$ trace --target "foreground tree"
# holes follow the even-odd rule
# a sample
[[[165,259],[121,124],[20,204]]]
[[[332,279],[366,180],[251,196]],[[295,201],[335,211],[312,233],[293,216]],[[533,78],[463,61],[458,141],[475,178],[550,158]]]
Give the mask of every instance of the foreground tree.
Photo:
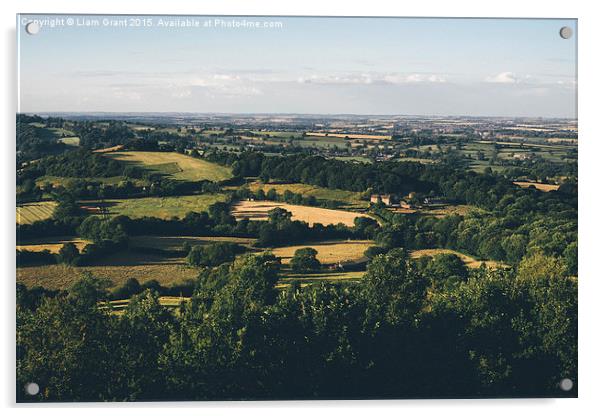
[[[297,249],[290,263],[292,270],[298,273],[307,273],[319,270],[321,265],[317,257],[318,251],[310,247],[305,248]]]

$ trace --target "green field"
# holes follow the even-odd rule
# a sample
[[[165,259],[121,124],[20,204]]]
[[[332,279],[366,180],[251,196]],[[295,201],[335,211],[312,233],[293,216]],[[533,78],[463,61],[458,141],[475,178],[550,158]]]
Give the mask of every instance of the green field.
[[[124,199],[112,199],[103,201],[109,213],[115,215],[124,215],[133,218],[140,218],[146,216],[167,219],[174,217],[182,218],[189,212],[201,212],[206,211],[209,206],[217,202],[224,202],[227,196],[223,194],[203,194],[201,195],[178,196],[168,197],[155,197]],[[85,204],[91,204],[87,200]]]
[[[201,237],[193,236],[137,236],[135,237],[131,237],[129,241],[130,247],[142,247],[173,251],[174,250],[181,250],[184,244],[187,243],[191,246],[198,245],[205,245],[214,242],[230,242],[249,247],[257,240],[253,238],[230,237],[200,236]]]
[[[276,287],[280,289],[285,288],[291,284],[296,283],[303,287],[310,284],[325,283],[341,283],[354,282],[358,281],[363,277],[365,273],[364,271],[336,272],[332,272],[326,272],[307,274],[298,274],[288,273],[278,280]]]
[[[43,176],[36,179],[36,185],[41,186],[45,186],[47,185],[67,187],[77,181],[98,182],[107,185],[116,185],[126,180],[123,176],[105,177],[95,177],[75,178],[69,177],[47,176]],[[146,185],[148,181],[137,179],[132,179],[128,178],[127,180],[138,186]]]
[[[27,203],[16,206],[16,220],[17,224],[31,224],[36,221],[44,220],[52,217],[52,215],[57,204],[53,201],[43,201],[41,202]]]
[[[149,152],[134,151],[130,152],[117,152],[107,153],[106,156],[147,170],[161,174],[176,180],[195,181],[207,180],[217,182],[231,178],[232,174],[230,168],[189,156],[173,152]]]
[[[256,181],[249,184],[249,189],[255,192],[262,188],[266,193],[273,188],[280,196],[287,190],[294,193],[301,194],[306,197],[312,196],[319,200],[325,200],[336,201],[350,208],[368,208],[369,202],[361,199],[362,193],[335,189],[324,188],[317,186],[298,183],[285,184],[269,183],[264,183]]]
[[[302,133],[298,132],[284,131],[252,131],[252,133],[265,137],[284,139],[288,139],[292,138],[297,139],[301,139],[302,137]]]
[[[80,142],[80,138],[78,137],[63,137],[65,138],[60,138],[58,141],[63,143],[69,146],[79,146]]]

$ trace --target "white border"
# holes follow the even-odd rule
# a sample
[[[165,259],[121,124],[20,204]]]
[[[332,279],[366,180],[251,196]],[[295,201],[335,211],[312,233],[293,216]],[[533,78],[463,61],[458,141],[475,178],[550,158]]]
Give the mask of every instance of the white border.
[[[144,1],[104,0],[91,1],[61,0],[5,0],[0,3],[3,41],[2,78],[4,96],[1,102],[3,159],[2,202],[2,294],[3,326],[1,347],[3,364],[0,390],[2,407],[10,407],[9,412],[17,411],[29,414],[80,414],[84,407],[90,415],[103,415],[107,412],[140,412],[165,415],[166,407],[174,407],[173,412],[209,412],[215,415],[242,411],[251,415],[279,414],[295,415],[308,413],[358,415],[373,411],[384,414],[411,412],[423,414],[470,415],[474,414],[501,415],[544,412],[548,415],[589,414],[600,408],[598,390],[601,386],[599,307],[601,274],[597,257],[600,246],[599,186],[602,146],[599,97],[601,69],[599,48],[602,23],[593,2],[560,1],[530,2],[519,0],[496,2],[461,0],[426,0],[407,2],[324,0],[254,0],[187,1],[183,0],[148,0]],[[549,400],[454,400],[396,401],[181,403],[100,404],[51,405],[47,408],[14,405],[15,390],[14,381],[14,275],[15,259],[14,252],[15,196],[14,173],[15,169],[14,150],[16,99],[16,55],[15,14],[20,13],[85,13],[283,15],[383,16],[476,17],[546,17],[579,19],[579,164],[580,168],[579,213],[580,226],[579,341],[579,399]]]

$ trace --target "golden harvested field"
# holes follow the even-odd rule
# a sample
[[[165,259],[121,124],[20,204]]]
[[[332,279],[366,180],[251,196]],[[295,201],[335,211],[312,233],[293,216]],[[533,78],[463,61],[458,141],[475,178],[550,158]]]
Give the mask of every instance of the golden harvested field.
[[[122,285],[128,278],[135,278],[142,283],[149,280],[155,279],[166,286],[192,278],[197,278],[198,271],[185,265],[173,264],[150,264],[148,265],[126,266],[97,266],[75,267],[63,265],[51,265],[17,268],[17,282],[22,283],[29,287],[40,286],[51,289],[66,289],[79,280],[83,272],[91,272],[94,276],[111,279],[115,286]]]
[[[318,223],[325,225],[342,223],[347,226],[353,226],[355,217],[368,217],[367,215],[353,212],[313,207],[268,201],[242,201],[233,205],[232,214],[238,219],[247,218],[251,220],[267,220],[269,211],[275,208],[282,208],[292,213],[293,220],[305,221],[311,225]]]
[[[70,237],[64,237],[52,237],[44,239],[29,240],[20,245],[16,245],[16,249],[37,252],[48,250],[56,255],[65,243],[74,243],[80,252],[91,241]]]
[[[410,258],[418,258],[426,256],[433,257],[440,254],[453,254],[459,257],[465,263],[467,267],[472,268],[479,268],[483,264],[489,268],[501,268],[506,266],[503,263],[496,261],[489,260],[485,261],[478,260],[472,257],[450,249],[423,249],[421,250],[415,250],[410,253]]]
[[[342,203],[349,207],[358,208],[368,208],[369,202],[361,199],[361,193],[342,190],[335,190],[324,188],[317,186],[298,183],[282,184],[263,183],[256,181],[249,184],[249,189],[254,192],[260,189],[267,193],[271,189],[275,189],[280,196],[287,190],[297,194],[301,194],[306,197],[313,196],[319,200],[326,200],[337,201]]]
[[[17,281],[29,287],[36,286],[41,286],[51,289],[66,289],[79,280],[83,272],[88,272],[95,276],[111,280],[117,287],[130,278],[135,278],[141,283],[154,279],[166,287],[198,276],[198,270],[187,265],[184,258],[167,258],[146,253],[135,253],[126,251],[104,258],[98,265],[77,267],[62,265],[48,265],[17,268]]]
[[[131,198],[133,199],[113,199],[104,201],[110,214],[119,215],[125,215],[131,218],[138,218],[146,216],[168,219],[174,216],[182,218],[189,212],[201,212],[206,211],[209,206],[216,202],[224,202],[227,197],[223,194],[202,194],[196,195],[165,197]],[[86,201],[88,205],[92,201]]]
[[[205,180],[214,181],[221,181],[232,177],[231,170],[226,167],[200,159],[195,158],[175,152],[154,152],[133,151],[129,152],[116,152],[108,153],[107,156],[115,159],[161,173],[178,180],[195,181]]]
[[[92,151],[95,153],[106,153],[115,152],[121,150],[125,146],[121,145],[117,145],[115,146],[109,147],[107,148],[99,149]]]
[[[31,224],[36,221],[44,220],[52,217],[53,212],[57,204],[53,201],[44,201],[38,202],[21,204],[16,207],[16,220],[17,224]]]
[[[246,246],[250,246],[257,240],[252,238],[226,237],[217,237],[209,236],[205,237],[185,236],[138,236],[130,238],[130,246],[135,247],[143,247],[167,250],[180,250],[185,242],[188,242],[191,246],[198,245],[203,245],[214,242],[230,242]]]
[[[324,137],[329,137],[344,138],[353,139],[376,140],[390,140],[392,136],[388,135],[381,135],[359,134],[332,133],[314,132],[307,132],[305,136]]]
[[[282,258],[282,264],[288,264],[293,256],[296,250],[308,247],[314,248],[318,252],[317,259],[323,264],[333,264],[341,262],[356,262],[364,259],[364,252],[375,243],[372,240],[335,240],[291,246],[274,248],[270,251],[276,256]]]
[[[524,181],[515,181],[514,184],[519,186],[522,188],[528,188],[532,186],[536,188],[536,189],[544,192],[548,192],[558,190],[559,186],[560,185],[552,184],[547,184],[539,183]]]

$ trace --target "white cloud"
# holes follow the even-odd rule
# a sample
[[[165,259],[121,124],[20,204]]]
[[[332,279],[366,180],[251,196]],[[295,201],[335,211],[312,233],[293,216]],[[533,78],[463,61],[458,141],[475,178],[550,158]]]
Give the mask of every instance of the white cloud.
[[[445,76],[436,74],[410,73],[371,73],[355,73],[331,75],[314,75],[297,78],[299,83],[326,84],[342,84],[355,85],[362,84],[366,85],[371,84],[392,84],[396,85],[400,84],[417,83],[442,83],[447,81]]]
[[[519,79],[515,73],[507,71],[508,72],[502,72],[492,76],[486,78],[485,81],[490,83],[513,84],[520,82]]]
[[[444,76],[435,74],[430,74],[414,73],[412,74],[401,74],[387,75],[384,77],[384,81],[393,84],[418,83],[442,83],[448,81]]]

